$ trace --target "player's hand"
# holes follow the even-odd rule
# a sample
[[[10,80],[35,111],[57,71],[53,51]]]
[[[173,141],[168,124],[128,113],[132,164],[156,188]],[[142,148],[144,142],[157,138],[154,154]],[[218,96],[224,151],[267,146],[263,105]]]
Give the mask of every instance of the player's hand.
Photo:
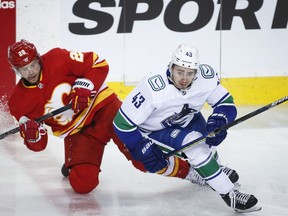
[[[91,95],[93,88],[94,90],[94,85],[89,79],[83,78],[79,78],[77,79],[76,79],[72,88],[71,94],[72,96],[72,110],[76,113],[80,112],[87,108],[90,105],[91,101]]]
[[[218,129],[227,124],[228,122],[228,120],[226,116],[222,113],[213,113],[213,114],[209,116],[207,121],[206,128],[206,129],[208,133],[213,132],[217,129]],[[226,131],[221,131],[218,133],[217,133],[212,137],[207,137],[206,140],[206,145],[207,143],[210,147],[212,146],[216,146],[220,144],[226,137],[227,135],[227,131],[225,130]]]
[[[41,138],[41,136],[46,134],[47,132],[46,130],[40,123],[26,117],[27,116],[22,116],[19,121],[20,125],[19,127],[20,131],[20,135],[27,141],[31,143],[33,143],[38,142]]]
[[[169,160],[165,159],[163,152],[149,139],[145,139],[139,143],[138,144],[132,151],[130,151],[132,156],[134,159],[142,162],[146,170],[152,173],[158,172],[159,171],[168,166],[168,161]]]

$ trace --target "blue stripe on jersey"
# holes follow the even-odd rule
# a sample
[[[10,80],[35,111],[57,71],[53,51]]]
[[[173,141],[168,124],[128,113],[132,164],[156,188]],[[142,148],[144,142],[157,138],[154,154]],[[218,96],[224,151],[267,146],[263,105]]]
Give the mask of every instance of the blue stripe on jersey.
[[[128,123],[132,126],[137,126],[125,113],[122,109],[121,106],[119,110],[119,111],[122,116],[127,122]]]
[[[225,94],[217,103],[212,106],[212,108],[214,108],[218,106],[223,100],[230,96],[230,93],[229,92]]]

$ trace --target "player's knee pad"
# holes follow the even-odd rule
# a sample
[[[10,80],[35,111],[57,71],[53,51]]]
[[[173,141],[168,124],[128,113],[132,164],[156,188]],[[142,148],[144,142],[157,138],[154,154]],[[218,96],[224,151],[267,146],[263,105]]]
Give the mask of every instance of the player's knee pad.
[[[203,142],[199,143],[196,145],[191,147],[184,151],[185,155],[189,158],[189,163],[193,165],[197,165],[201,163],[207,159],[211,153],[211,150],[207,144],[206,145],[204,140]],[[184,144],[188,143],[202,136],[201,133],[194,131],[188,134],[187,135],[183,141],[183,145]]]
[[[99,183],[99,179],[98,178],[100,170],[101,169],[97,166],[93,164],[79,164],[71,167],[69,178],[70,184],[74,191],[78,193],[85,194],[90,192],[94,189],[96,188]]]

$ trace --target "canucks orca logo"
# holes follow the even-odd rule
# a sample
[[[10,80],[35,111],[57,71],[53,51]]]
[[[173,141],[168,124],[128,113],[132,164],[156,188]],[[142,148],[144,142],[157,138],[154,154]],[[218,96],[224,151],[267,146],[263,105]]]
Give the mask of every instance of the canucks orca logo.
[[[176,125],[180,126],[184,126],[184,125],[189,123],[192,119],[196,110],[191,108],[190,109],[188,104],[184,104],[183,108],[182,108],[181,112],[175,114],[167,118],[161,122],[161,125],[165,127],[171,127]]]

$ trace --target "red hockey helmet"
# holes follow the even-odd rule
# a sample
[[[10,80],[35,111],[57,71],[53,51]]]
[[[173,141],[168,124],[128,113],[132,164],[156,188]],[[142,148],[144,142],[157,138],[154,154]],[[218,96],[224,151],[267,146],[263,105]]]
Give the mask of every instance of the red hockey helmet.
[[[34,44],[23,39],[19,42],[17,42],[8,47],[8,61],[10,65],[14,68],[19,68],[24,66],[28,64],[34,60],[35,58],[39,57],[39,55],[36,48]]]

